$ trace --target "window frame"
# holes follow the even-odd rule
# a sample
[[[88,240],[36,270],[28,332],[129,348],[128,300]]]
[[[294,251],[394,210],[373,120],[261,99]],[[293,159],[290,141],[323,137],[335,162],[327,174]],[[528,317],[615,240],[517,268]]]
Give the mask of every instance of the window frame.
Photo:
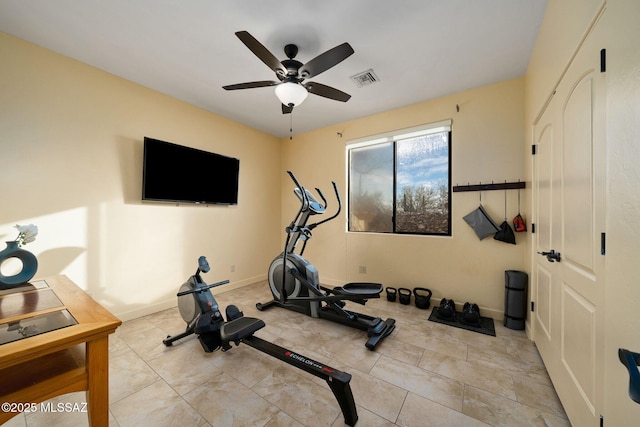
[[[451,197],[452,189],[451,179],[452,175],[452,119],[441,121],[365,137],[348,141],[346,147],[346,175],[347,187],[346,232],[351,233],[369,233],[397,235],[452,237],[452,201]],[[430,232],[402,231],[397,230],[398,190],[397,185],[397,145],[399,141],[442,132],[448,132],[447,197],[447,232],[442,233]],[[393,155],[392,163],[393,169],[392,210],[391,218],[392,226],[392,231],[364,231],[352,230],[351,215],[351,153],[353,149],[368,147],[391,143]]]

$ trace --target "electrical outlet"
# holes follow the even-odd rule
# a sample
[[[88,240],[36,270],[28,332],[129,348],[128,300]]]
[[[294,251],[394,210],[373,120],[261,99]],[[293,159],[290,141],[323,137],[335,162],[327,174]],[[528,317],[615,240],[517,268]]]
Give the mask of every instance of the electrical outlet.
[[[234,266],[236,265],[231,265],[230,268],[230,272],[233,272],[231,273],[235,272],[236,267]]]
[[[367,267],[365,266],[359,266],[359,273],[362,274],[366,274],[367,272]]]

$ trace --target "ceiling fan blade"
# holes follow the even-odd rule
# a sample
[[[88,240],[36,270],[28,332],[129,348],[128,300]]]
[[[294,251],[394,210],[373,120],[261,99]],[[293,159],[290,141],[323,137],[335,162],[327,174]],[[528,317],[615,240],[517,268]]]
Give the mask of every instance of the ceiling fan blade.
[[[310,78],[316,76],[341,62],[354,53],[353,48],[346,42],[327,51],[312,59],[300,67],[299,74],[302,78]]]
[[[271,52],[249,33],[246,31],[240,31],[235,33],[238,38],[263,62],[271,69],[275,72],[284,75],[288,72],[286,69],[276,57]]]
[[[272,81],[255,81],[253,82],[249,82],[229,85],[223,86],[223,89],[228,90],[232,90],[245,89],[265,87],[272,86],[280,84],[280,82]]]
[[[329,86],[314,82],[308,82],[303,85],[310,93],[327,98],[338,101],[345,102],[350,99],[351,95]]]
[[[286,104],[281,104],[282,106],[282,113],[285,114],[290,114],[292,112],[293,108],[293,107],[285,105]]]

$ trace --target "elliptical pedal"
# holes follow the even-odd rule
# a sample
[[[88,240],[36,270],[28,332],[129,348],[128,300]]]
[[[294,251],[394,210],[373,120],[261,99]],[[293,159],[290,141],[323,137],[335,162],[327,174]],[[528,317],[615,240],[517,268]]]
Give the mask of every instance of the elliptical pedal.
[[[381,318],[377,317],[375,319],[376,323],[374,326],[368,329],[368,336],[370,337],[374,335],[379,334],[386,328],[386,322],[383,322]]]
[[[380,324],[381,328],[382,328],[381,332],[373,335],[369,335],[369,339],[367,341],[365,345],[369,350],[374,350],[378,343],[383,339],[391,334],[395,328],[395,319],[390,318]]]

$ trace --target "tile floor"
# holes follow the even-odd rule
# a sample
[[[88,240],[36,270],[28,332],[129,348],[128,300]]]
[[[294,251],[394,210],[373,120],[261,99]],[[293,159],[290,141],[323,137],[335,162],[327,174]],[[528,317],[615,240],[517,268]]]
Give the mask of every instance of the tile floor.
[[[237,304],[246,315],[262,318],[268,325],[255,335],[352,374],[351,385],[359,417],[358,426],[555,426],[570,426],[535,347],[521,331],[510,330],[495,321],[497,338],[427,321],[430,311],[381,299],[371,300],[364,306],[353,304],[352,310],[385,318],[392,317],[397,320],[397,329],[373,351],[365,349],[366,332],[278,308],[258,312],[254,303],[268,301],[271,295],[265,282],[218,294],[216,298],[222,309],[229,304]],[[140,426],[344,426],[344,420],[333,395],[324,381],[243,345],[226,352],[204,353],[196,337],[186,338],[167,348],[161,343],[164,338],[182,331],[185,327],[177,309],[171,309],[124,323],[110,339],[110,425],[119,427]],[[88,426],[86,413],[35,413],[14,417],[4,426]],[[83,392],[57,397],[54,402],[85,402]]]

